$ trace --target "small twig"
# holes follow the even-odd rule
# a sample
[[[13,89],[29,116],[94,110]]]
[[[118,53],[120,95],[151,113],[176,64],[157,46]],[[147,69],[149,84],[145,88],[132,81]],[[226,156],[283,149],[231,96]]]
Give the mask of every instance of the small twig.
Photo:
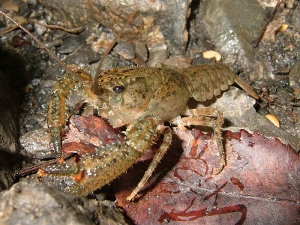
[[[50,25],[42,23],[34,19],[30,19],[27,21],[35,23],[48,28],[55,29],[59,29],[65,31],[69,33],[77,33],[81,31],[82,31],[83,27],[82,26],[74,28],[66,28],[62,26],[56,25]]]
[[[48,28],[53,29],[59,29],[65,31],[69,33],[77,33],[82,31],[83,29],[83,27],[82,26],[74,28],[66,28],[62,26],[56,25],[50,25],[42,23],[34,19],[28,19],[28,20],[24,18],[24,20],[20,22],[17,22],[21,25],[24,25],[25,23],[30,22],[35,23]],[[12,27],[4,31],[0,34],[0,36],[2,36],[8,33],[9,33],[19,27],[18,25],[13,25]]]
[[[16,24],[13,24],[11,27],[1,33],[0,36],[6,35],[7,34],[20,27]],[[23,17],[18,17],[18,23],[22,25],[23,25],[29,21],[25,18]]]
[[[274,18],[280,6],[283,2],[283,0],[280,0],[276,5],[272,13],[271,17],[267,23],[266,23],[261,32],[260,35],[257,40],[254,46],[254,48],[258,47],[258,46],[262,39],[267,28],[267,27]]]
[[[5,35],[9,33],[18,28],[18,26],[17,25],[13,25],[12,27],[2,32],[0,35],[1,36]]]
[[[1,14],[10,20],[15,24],[21,29],[25,32],[34,40],[44,49],[49,53],[49,55],[55,59],[62,67],[66,69],[67,72],[71,75],[75,77],[78,75],[73,71],[52,52],[40,41],[30,32],[21,25],[15,20],[9,16],[5,13],[0,10],[0,14]]]

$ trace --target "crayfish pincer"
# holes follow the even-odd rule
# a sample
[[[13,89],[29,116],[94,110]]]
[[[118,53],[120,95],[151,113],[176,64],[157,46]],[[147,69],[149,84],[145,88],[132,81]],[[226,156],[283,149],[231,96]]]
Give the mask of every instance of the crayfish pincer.
[[[108,144],[98,149],[92,154],[86,154],[78,163],[72,162],[65,162],[58,164],[46,166],[37,173],[41,176],[47,175],[56,176],[69,176],[77,180],[75,184],[67,187],[64,191],[80,196],[84,196],[97,189],[109,183],[118,177],[130,168],[135,163],[136,159],[144,153],[144,151],[150,148],[156,140],[157,134],[156,121],[151,117],[146,118],[140,118],[134,123],[128,126],[126,132],[126,141]],[[166,152],[171,140],[171,132],[170,128],[166,128],[167,132],[164,138],[164,142],[162,146]],[[148,177],[150,177],[154,168],[149,168],[146,173]],[[136,187],[138,188],[129,199],[130,200],[135,196],[141,187]],[[163,156],[157,155],[154,158],[159,162]],[[141,133],[146,132],[142,136]]]

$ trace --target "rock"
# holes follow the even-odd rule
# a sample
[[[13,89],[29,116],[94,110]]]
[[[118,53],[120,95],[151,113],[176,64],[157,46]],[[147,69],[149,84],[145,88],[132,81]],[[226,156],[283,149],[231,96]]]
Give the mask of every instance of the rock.
[[[147,63],[148,66],[151,67],[155,67],[157,64],[158,63],[164,62],[168,57],[169,53],[167,47],[167,45],[163,44],[158,44],[156,45],[151,46],[148,48],[149,52],[149,59]]]
[[[59,53],[65,54],[69,54],[73,52],[81,46],[84,42],[84,38],[78,35],[73,35],[75,36],[71,36],[65,39],[62,44],[59,48]]]
[[[295,88],[299,88],[300,86],[300,61],[298,61],[293,67],[290,72],[289,75],[289,83],[291,87]]]
[[[115,40],[115,36],[113,34],[104,32],[100,33],[96,32],[91,35],[86,39],[86,43],[92,45],[92,50],[95,52],[104,54],[110,47],[114,41]]]
[[[285,5],[287,8],[291,8],[292,9],[294,5],[295,1],[296,0],[287,0],[283,3],[285,3]]]
[[[137,58],[141,59],[144,63],[148,60],[148,52],[146,46],[144,42],[143,42],[138,41],[134,43],[134,47],[135,53]]]
[[[23,225],[27,224],[36,225],[68,224],[77,225],[99,224],[99,223],[110,224],[127,224],[124,220],[124,218],[120,211],[113,202],[106,201],[100,204],[96,201],[90,201],[86,198],[80,198],[66,194],[54,188],[49,187],[45,185],[31,181],[22,181],[12,186],[10,190],[5,191],[0,194],[0,224],[16,224]]]
[[[75,52],[71,53],[66,59],[67,64],[73,64],[85,67],[86,66],[92,63],[100,60],[101,58],[100,54],[96,53],[93,50],[92,52],[90,46],[86,44],[82,44],[79,48],[77,48]]]
[[[39,34],[37,35],[42,35],[47,31],[47,27],[41,25],[36,23],[34,23],[34,25],[35,31]],[[41,23],[47,25],[47,23],[45,19],[37,21]]]
[[[251,44],[255,43],[265,23],[265,13],[257,0],[243,0],[239,1],[229,0],[217,0],[213,1],[205,0],[202,7],[203,14],[203,22],[208,36],[215,46],[217,51],[219,51],[226,62],[226,58],[231,57],[231,55],[237,55],[238,62],[242,67],[247,68],[254,63],[253,48]]]
[[[10,11],[19,12],[20,9],[19,6],[10,1],[5,1],[2,3],[2,7],[7,10]]]
[[[114,51],[125,59],[128,60],[133,60],[131,59],[135,58],[134,48],[133,44],[131,44],[127,42],[120,42],[115,46]]]
[[[272,42],[274,43],[276,38],[276,34],[283,24],[283,22],[279,20],[275,20],[271,21],[268,25],[261,41],[262,42]]]
[[[26,2],[28,4],[36,5],[38,1],[36,0],[24,0],[24,2]]]
[[[300,145],[299,138],[291,135],[285,131],[275,126],[267,119],[263,116],[257,113],[254,108],[255,100],[245,93],[235,87],[231,87],[230,90],[223,93],[222,97],[218,98],[213,101],[209,101],[204,104],[201,104],[197,107],[210,107],[217,108],[222,111],[224,115],[225,123],[224,129],[229,129],[236,132],[236,129],[245,129],[249,130],[253,132],[258,132],[262,133],[266,137],[276,137],[285,144],[289,144],[296,150],[300,149]],[[226,127],[226,123],[230,125],[230,127]]]
[[[290,15],[288,15],[288,21],[295,31],[299,32],[300,30],[300,16],[299,18],[300,10],[300,5],[298,2],[296,8],[292,11]]]
[[[181,68],[185,68],[191,65],[192,61],[192,59],[188,57],[180,56],[170,56],[167,60],[163,61],[163,65],[164,64],[171,67]]]
[[[50,158],[54,158],[55,154],[53,150],[51,150],[50,145],[51,141],[50,140],[50,135],[47,128],[41,128],[26,133],[20,137],[20,144],[28,154],[36,156],[34,157],[40,159]]]
[[[121,39],[125,41],[130,41],[141,40],[146,42],[146,44],[156,44],[166,42],[171,46],[170,51],[179,54],[184,52],[186,44],[188,40],[188,34],[186,30],[186,21],[190,13],[189,7],[191,0],[185,1],[187,0],[171,1],[167,3],[162,1],[130,0],[131,1],[117,0],[91,0],[87,1],[83,0],[78,1],[68,0],[42,0],[41,2],[55,21],[60,21],[65,26],[73,25],[74,27],[89,23],[89,21],[97,22],[107,27],[111,28],[114,34],[117,35],[121,32],[126,21],[132,14],[135,10],[137,12],[133,19],[129,23],[125,31],[121,36]],[[177,15],[171,17],[169,15]]]

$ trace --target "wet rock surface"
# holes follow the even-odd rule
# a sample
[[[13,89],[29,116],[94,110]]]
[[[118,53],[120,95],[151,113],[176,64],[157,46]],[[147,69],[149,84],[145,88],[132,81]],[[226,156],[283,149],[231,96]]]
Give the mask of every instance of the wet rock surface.
[[[242,128],[252,132],[259,132],[268,137],[276,136],[285,143],[289,143],[298,152],[300,148],[299,98],[299,48],[300,44],[299,27],[299,2],[288,1],[282,3],[273,19],[278,27],[288,23],[288,29],[283,32],[267,29],[271,38],[263,39],[256,48],[252,47],[258,39],[278,2],[257,0],[245,1],[184,1],[167,4],[161,1],[141,1],[140,5],[135,1],[53,1],[41,0],[42,5],[36,1],[18,1],[19,13],[9,12],[14,18],[18,15],[68,28],[82,27],[82,31],[74,34],[59,29],[41,28],[31,22],[23,24],[50,48],[49,49],[68,64],[75,64],[94,75],[99,61],[109,46],[121,31],[128,18],[137,8],[137,13],[124,31],[115,47],[105,59],[102,68],[126,67],[140,65],[154,66],[161,62],[171,67],[176,66],[184,67],[193,64],[207,63],[211,61],[203,58],[202,53],[208,50],[214,50],[222,54],[222,61],[229,65],[233,70],[254,87],[262,99],[256,102],[246,94],[233,88],[217,99],[203,104],[207,107],[216,107],[222,110],[225,116],[224,128],[233,130]],[[23,163],[23,167],[41,162],[37,159],[50,157],[53,153],[46,130],[47,126],[46,121],[50,91],[55,82],[64,75],[64,70],[43,50],[18,28],[1,37],[1,43],[10,43],[17,47],[20,53],[33,62],[35,69],[31,74],[32,82],[25,87],[25,99],[22,104],[22,112],[19,117],[20,125],[14,123],[16,115],[14,105],[11,112],[6,111],[14,100],[6,91],[1,95],[5,103],[1,108],[2,127],[0,134],[8,137],[0,140],[5,149],[15,146],[9,151],[0,152],[0,189],[8,189],[15,180],[15,175]],[[1,192],[0,201],[1,211],[9,213],[0,215],[0,220],[5,224],[16,224],[18,220],[27,224],[21,216],[28,215],[29,224],[57,224],[65,222],[61,213],[76,224],[98,224],[100,220],[96,212],[95,199],[67,197],[58,190],[46,187],[33,181],[35,174],[27,181],[23,181],[9,190]],[[45,204],[41,203],[46,199],[39,198],[26,208],[20,203],[14,202],[19,208],[14,213],[9,202],[21,199],[30,199],[42,195],[47,196]],[[119,211],[107,211],[105,206],[101,213],[122,224],[117,218],[123,218]],[[277,128],[265,118],[265,114],[275,114],[280,122],[281,128]],[[18,158],[18,135],[20,131],[21,154],[31,157],[31,164],[22,158]],[[72,99],[67,102],[73,110],[78,102]],[[12,40],[17,35],[22,39],[18,42]],[[52,210],[53,220],[47,219]],[[64,213],[58,210],[66,205]],[[12,26],[11,21],[5,26]],[[35,222],[34,218],[38,218],[39,223]],[[5,19],[0,19],[5,25]],[[32,208],[38,208],[35,212]]]
[[[105,201],[100,204],[95,200],[91,201],[85,198],[78,198],[64,193],[52,187],[49,187],[35,181],[28,181],[24,180],[12,186],[10,190],[3,191],[0,195],[0,211],[1,209],[0,220],[0,224],[19,224],[23,225],[28,224],[42,224],[40,225],[63,224],[77,225],[84,224],[127,224],[122,216],[120,216],[120,209],[116,208],[113,202]]]

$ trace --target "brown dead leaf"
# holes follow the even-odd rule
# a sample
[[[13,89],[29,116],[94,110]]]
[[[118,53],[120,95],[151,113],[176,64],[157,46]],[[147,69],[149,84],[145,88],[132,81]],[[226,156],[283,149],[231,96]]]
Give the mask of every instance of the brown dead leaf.
[[[234,133],[228,131],[224,132],[224,144],[227,155],[227,165],[222,173],[218,175],[212,175],[213,169],[218,167],[219,159],[216,145],[210,135],[201,133],[198,129],[188,130],[182,130],[174,128],[174,132],[172,145],[147,184],[140,193],[140,197],[134,202],[127,202],[126,198],[139,182],[151,161],[151,157],[147,156],[139,160],[129,171],[113,182],[112,187],[115,191],[119,206],[123,208],[130,219],[136,224],[159,224],[163,223],[176,224],[300,224],[300,209],[300,158],[289,145],[285,145],[275,138],[268,139],[257,133],[251,134],[244,130]],[[90,152],[99,144],[108,143],[118,140],[123,142],[123,136],[100,118],[91,116],[87,118],[75,116],[70,125],[70,129],[64,144],[65,150],[80,153]]]
[[[217,167],[219,162],[216,146],[209,135],[201,133],[198,129],[184,131],[174,128],[175,133],[182,141],[183,153],[180,144],[175,141],[156,170],[147,186],[143,190],[139,199],[135,202],[127,202],[126,198],[134,188],[143,175],[151,160],[137,164],[113,183],[113,189],[115,190],[119,206],[123,208],[128,216],[136,224],[159,224],[164,223],[175,224],[300,224],[300,218],[300,158],[289,145],[284,145],[277,138],[268,139],[257,133],[251,134],[244,130],[234,133],[228,131],[224,132],[225,147],[227,155],[227,165],[221,174],[212,176],[213,167]]]
[[[108,122],[98,117],[91,115],[87,117],[75,115],[71,117],[69,125],[69,130],[66,135],[65,139],[64,139],[62,148],[65,153],[76,153],[80,155],[87,153],[91,153],[95,152],[95,148],[111,143],[111,142],[122,141],[124,140],[124,135],[120,133],[119,129],[114,129]]]

